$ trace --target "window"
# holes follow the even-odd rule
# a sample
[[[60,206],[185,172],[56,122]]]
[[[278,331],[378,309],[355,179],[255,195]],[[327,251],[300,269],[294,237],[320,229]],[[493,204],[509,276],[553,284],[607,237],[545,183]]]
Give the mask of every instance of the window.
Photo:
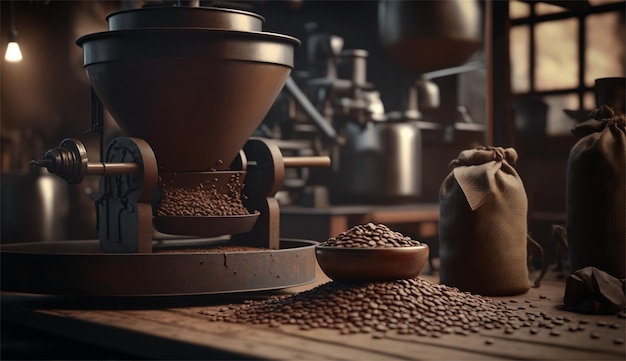
[[[625,0],[589,0],[589,2],[562,2],[563,6],[557,6],[558,2],[550,1],[541,2],[526,0],[511,0],[509,8],[509,16],[511,20],[510,36],[511,84],[514,100],[517,107],[536,103],[538,98],[547,106],[546,119],[535,120],[540,124],[545,123],[545,133],[552,136],[567,134],[579,119],[572,119],[563,110],[590,111],[596,107],[593,89],[595,79],[606,77],[624,77],[626,72],[625,65],[625,32],[624,28],[626,5]]]

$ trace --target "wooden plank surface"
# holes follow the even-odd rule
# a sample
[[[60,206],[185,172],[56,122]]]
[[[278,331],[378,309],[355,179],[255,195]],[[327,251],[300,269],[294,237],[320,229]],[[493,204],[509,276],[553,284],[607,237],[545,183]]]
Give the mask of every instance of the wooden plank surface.
[[[561,310],[564,282],[551,280],[521,296],[498,298],[519,312],[540,312],[553,319],[559,317],[566,321],[552,329],[538,328],[538,334],[532,334],[526,326],[507,333],[502,329],[485,330],[467,335],[446,334],[439,338],[389,333],[383,338],[375,338],[370,334],[340,334],[337,330],[324,329],[302,330],[292,325],[276,327],[211,321],[202,312],[216,311],[228,304],[237,304],[249,299],[260,300],[268,298],[272,293],[264,292],[248,294],[170,298],[127,298],[91,299],[10,295],[3,294],[3,318],[49,332],[63,333],[67,337],[150,359],[224,358],[225,354],[235,358],[272,359],[351,359],[405,359],[428,360],[461,359],[465,360],[508,359],[548,359],[625,360],[626,352],[623,342],[626,321],[614,315],[581,315]],[[306,290],[328,281],[322,274],[316,283],[278,292],[287,295]],[[569,325],[583,326],[581,330],[569,331]],[[560,335],[550,335],[555,329]],[[435,281],[431,275],[423,277]],[[592,332],[599,338],[591,338]]]

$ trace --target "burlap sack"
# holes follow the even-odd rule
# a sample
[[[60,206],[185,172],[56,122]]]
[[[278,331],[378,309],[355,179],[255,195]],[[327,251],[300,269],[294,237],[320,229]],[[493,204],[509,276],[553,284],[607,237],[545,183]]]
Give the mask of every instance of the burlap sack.
[[[567,238],[569,246],[570,270],[572,272],[588,266],[592,266],[604,271],[617,278],[625,278],[626,240],[626,132],[625,127],[626,115],[616,115],[610,107],[603,106],[593,111],[591,119],[577,125],[572,132],[581,139],[572,147],[569,156],[567,172],[566,200],[567,216]]]
[[[440,281],[449,286],[456,287],[463,291],[489,296],[512,295],[527,292],[530,286],[527,264],[527,220],[528,204],[527,197],[522,181],[514,168],[517,158],[517,153],[514,148],[486,147],[463,151],[451,164],[452,170],[442,184],[439,193],[440,217],[439,229],[440,253]]]

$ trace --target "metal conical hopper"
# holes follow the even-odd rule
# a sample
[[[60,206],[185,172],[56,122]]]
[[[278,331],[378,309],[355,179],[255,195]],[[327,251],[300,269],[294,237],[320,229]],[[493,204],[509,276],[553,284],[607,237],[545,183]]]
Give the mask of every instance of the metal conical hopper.
[[[174,27],[150,27],[109,31],[82,36],[76,43],[84,49],[84,64],[90,83],[100,99],[127,135],[145,139],[154,150],[160,171],[205,171],[226,169],[263,119],[281,89],[293,66],[293,50],[300,42],[293,37],[265,32],[214,28],[212,24],[199,28],[196,20],[190,27],[180,26],[179,20]]]

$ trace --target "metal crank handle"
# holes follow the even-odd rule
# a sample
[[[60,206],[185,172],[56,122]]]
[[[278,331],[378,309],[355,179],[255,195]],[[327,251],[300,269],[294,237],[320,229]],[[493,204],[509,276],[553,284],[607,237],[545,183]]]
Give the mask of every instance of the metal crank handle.
[[[76,184],[81,182],[88,175],[107,175],[137,173],[141,167],[136,163],[120,163],[88,162],[86,149],[80,140],[68,138],[62,141],[59,146],[48,150],[43,154],[43,160],[31,160],[31,166],[43,167],[47,168],[50,173],[57,175],[71,184]]]

